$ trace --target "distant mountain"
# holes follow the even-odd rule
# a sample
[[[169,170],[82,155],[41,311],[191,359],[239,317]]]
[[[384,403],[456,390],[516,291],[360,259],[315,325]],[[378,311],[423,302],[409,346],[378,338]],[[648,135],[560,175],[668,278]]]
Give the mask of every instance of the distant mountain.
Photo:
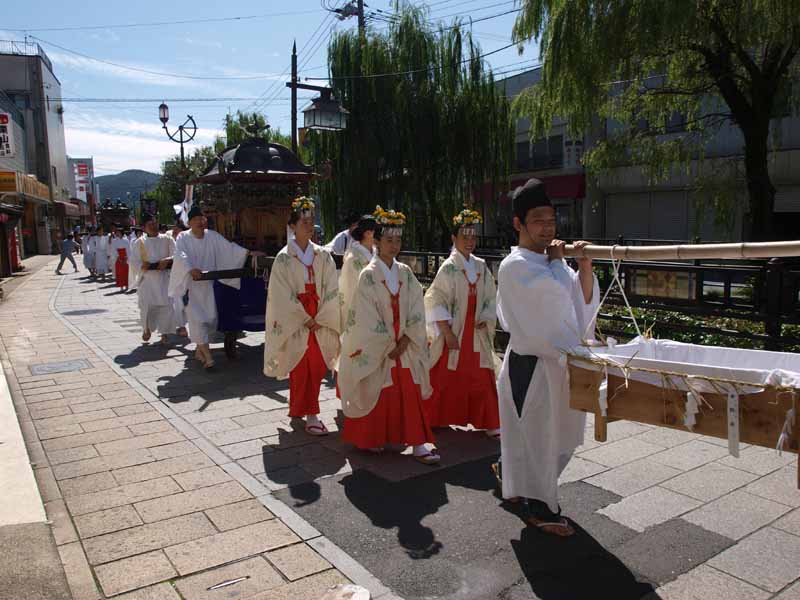
[[[160,180],[161,176],[157,174],[141,170],[127,170],[117,174],[96,177],[95,182],[99,184],[100,200],[101,204],[106,198],[117,199],[132,206],[134,202],[138,200],[141,194],[154,189]]]

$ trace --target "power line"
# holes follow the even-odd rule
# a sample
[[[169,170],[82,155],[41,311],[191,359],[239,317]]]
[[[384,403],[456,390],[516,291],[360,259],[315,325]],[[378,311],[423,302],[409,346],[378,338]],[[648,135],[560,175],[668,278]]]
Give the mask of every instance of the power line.
[[[436,66],[397,72],[351,75],[347,75],[323,78],[321,77],[306,77],[305,80],[330,80],[357,79],[371,79],[383,77],[400,76],[429,71],[438,67]],[[486,53],[480,55],[475,57],[469,57],[462,60],[459,64],[465,64],[475,60],[480,60],[517,45],[517,41]]]
[[[277,77],[273,74],[268,74],[253,76],[199,76],[162,72],[124,65],[101,59],[73,50],[35,36],[29,36],[33,39],[46,45],[52,46],[61,50],[81,57],[85,59],[119,68],[126,70],[159,76],[195,80],[246,80],[267,79]]]
[[[313,10],[273,13],[240,16],[182,20],[139,23],[99,25],[29,28],[3,28],[7,31],[19,32],[68,31],[133,28],[206,23],[215,23],[222,22],[241,21],[277,17],[320,13],[318,9]]]
[[[257,98],[241,97],[233,97],[227,98],[223,97],[217,98],[114,98],[63,97],[59,98],[51,98],[51,101],[55,101],[79,103],[158,103],[162,102],[185,103],[190,102],[194,103],[201,102],[241,102],[254,100]],[[312,99],[309,97],[304,99]]]

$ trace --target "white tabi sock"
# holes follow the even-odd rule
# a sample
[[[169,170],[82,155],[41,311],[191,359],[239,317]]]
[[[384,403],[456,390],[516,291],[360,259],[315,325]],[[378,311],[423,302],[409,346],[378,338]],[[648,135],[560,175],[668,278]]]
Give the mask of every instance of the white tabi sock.
[[[312,425],[319,425],[320,423],[319,419],[317,415],[307,415],[306,417],[306,421],[307,425],[311,426]]]

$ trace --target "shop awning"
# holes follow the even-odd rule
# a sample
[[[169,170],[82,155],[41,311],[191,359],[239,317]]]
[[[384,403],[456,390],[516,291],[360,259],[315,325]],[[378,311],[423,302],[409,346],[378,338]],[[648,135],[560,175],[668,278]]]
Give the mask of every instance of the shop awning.
[[[81,214],[80,208],[70,203],[59,201],[54,201],[55,210],[56,216],[62,217],[66,217],[79,218]]]

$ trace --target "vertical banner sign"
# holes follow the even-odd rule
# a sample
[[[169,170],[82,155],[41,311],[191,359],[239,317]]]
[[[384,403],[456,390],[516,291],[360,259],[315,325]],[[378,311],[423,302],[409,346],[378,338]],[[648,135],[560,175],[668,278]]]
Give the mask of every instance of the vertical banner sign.
[[[0,157],[5,158],[9,158],[15,155],[14,141],[11,129],[11,115],[6,112],[0,112]]]

